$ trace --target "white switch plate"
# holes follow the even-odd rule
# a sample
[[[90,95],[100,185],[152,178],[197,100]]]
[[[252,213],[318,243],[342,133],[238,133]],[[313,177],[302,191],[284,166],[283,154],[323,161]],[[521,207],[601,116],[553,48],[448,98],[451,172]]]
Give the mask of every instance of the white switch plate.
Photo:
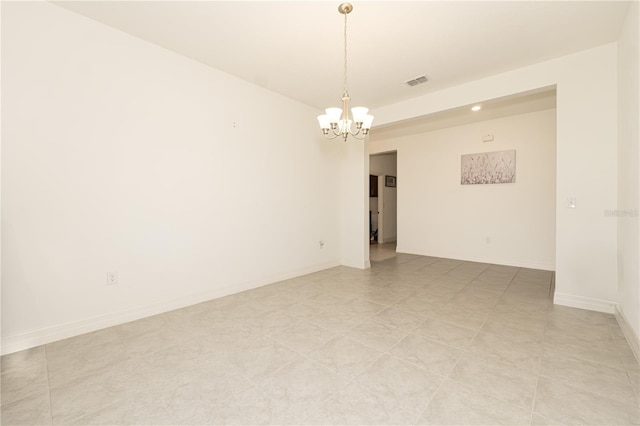
[[[576,198],[574,197],[568,197],[567,200],[567,207],[573,209],[577,208],[576,207]]]
[[[116,272],[107,272],[107,285],[113,285],[118,284],[118,273]]]

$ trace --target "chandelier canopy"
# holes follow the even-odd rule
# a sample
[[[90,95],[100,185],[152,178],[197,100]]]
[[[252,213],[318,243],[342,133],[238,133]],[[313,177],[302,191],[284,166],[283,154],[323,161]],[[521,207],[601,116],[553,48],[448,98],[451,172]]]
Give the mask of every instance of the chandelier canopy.
[[[329,139],[333,139],[340,136],[346,141],[349,135],[361,140],[369,133],[374,117],[368,114],[368,108],[364,107],[353,107],[349,113],[349,106],[350,98],[347,86],[347,15],[353,10],[353,6],[348,3],[343,3],[338,7],[338,11],[344,15],[344,88],[342,96],[342,108],[333,107],[325,109],[325,114],[317,117],[321,129],[324,135]],[[351,127],[355,122],[355,130]]]

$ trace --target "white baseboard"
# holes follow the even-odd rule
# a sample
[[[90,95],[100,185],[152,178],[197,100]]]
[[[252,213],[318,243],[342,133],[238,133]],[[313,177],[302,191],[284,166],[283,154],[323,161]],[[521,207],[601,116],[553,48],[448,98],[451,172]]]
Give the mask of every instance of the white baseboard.
[[[424,256],[434,257],[475,262],[511,266],[550,271],[555,271],[555,265],[552,263],[541,262],[522,259],[503,258],[497,257],[491,257],[479,255],[478,256],[474,255],[473,256],[457,253],[431,252],[427,252],[409,247],[397,246],[396,252],[401,253],[412,254]]]
[[[617,304],[611,301],[580,296],[556,292],[554,294],[554,304],[570,307],[594,311],[612,314],[614,314]]]
[[[9,336],[2,336],[2,355],[4,355],[86,333],[121,324],[166,312],[259,287],[273,283],[335,267],[340,265],[339,261],[334,261],[291,271],[248,282],[222,287],[203,293],[189,295],[168,301],[159,302],[68,323],[32,330]]]
[[[359,269],[368,269],[371,267],[370,260],[356,259],[349,259],[343,258],[340,264],[343,266]]]
[[[619,324],[626,339],[637,361],[640,363],[640,336],[638,336],[629,322],[623,311],[621,310],[620,305],[616,305],[614,314],[618,323]]]

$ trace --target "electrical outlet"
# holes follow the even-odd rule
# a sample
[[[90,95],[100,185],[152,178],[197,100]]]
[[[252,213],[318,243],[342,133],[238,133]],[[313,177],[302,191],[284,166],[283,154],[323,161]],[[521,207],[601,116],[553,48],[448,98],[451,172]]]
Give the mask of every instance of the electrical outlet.
[[[113,285],[118,284],[118,273],[116,272],[107,272],[107,285]]]
[[[320,249],[322,249],[325,243],[323,240],[319,240],[319,245]]]

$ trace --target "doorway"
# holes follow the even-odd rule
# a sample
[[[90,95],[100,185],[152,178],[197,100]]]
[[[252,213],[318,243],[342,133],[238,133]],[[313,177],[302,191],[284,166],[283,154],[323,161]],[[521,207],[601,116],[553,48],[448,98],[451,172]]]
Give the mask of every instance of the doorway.
[[[369,167],[369,198],[370,260],[377,260],[378,254],[384,258],[388,258],[390,252],[394,256],[397,236],[397,152],[393,151],[370,156]]]

